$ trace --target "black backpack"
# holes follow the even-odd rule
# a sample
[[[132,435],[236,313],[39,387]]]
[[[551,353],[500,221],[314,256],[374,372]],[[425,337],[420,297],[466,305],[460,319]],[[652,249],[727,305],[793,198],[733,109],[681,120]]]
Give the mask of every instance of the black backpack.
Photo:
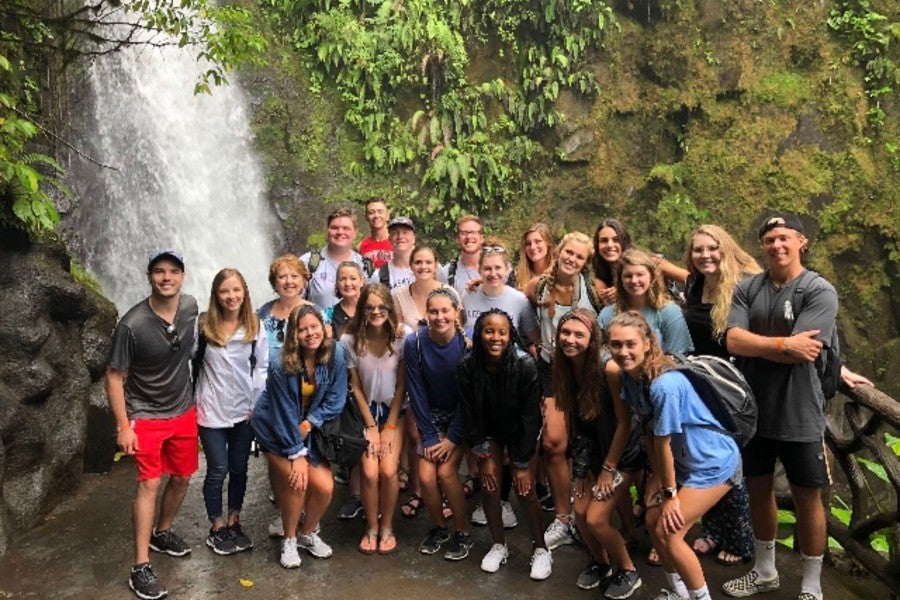
[[[313,430],[312,442],[320,455],[330,463],[352,468],[358,464],[362,455],[368,447],[368,442],[364,435],[365,425],[348,379],[347,396],[344,407],[339,415],[332,419],[323,423],[320,428]],[[329,371],[334,368],[335,359],[332,351],[329,363]]]
[[[841,380],[841,373],[842,363],[839,352],[839,339],[836,325],[830,341],[824,345],[814,364],[821,384],[821,388],[825,399],[830,400],[836,396]],[[805,294],[805,287],[821,275],[815,271],[805,270],[800,276],[800,280],[794,290],[791,302],[795,320],[802,310]],[[748,310],[752,308],[754,302],[762,289],[769,272],[766,272],[754,275],[748,289]]]
[[[701,399],[724,429],[733,436],[739,447],[744,447],[756,433],[758,414],[758,407],[752,390],[741,372],[728,360],[716,356],[706,355],[689,356],[673,355],[676,365],[675,369],[685,375]]]
[[[311,278],[321,264],[322,256],[320,249],[315,249],[310,251],[310,255],[307,267]],[[375,266],[371,259],[367,257],[362,257],[363,264],[362,267],[365,274],[366,278],[370,278],[375,271]]]

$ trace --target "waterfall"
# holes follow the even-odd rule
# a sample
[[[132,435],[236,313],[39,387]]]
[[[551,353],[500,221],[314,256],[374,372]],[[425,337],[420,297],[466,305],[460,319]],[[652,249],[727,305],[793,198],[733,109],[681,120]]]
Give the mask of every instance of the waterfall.
[[[76,199],[64,220],[62,231],[77,255],[121,313],[149,294],[146,271],[148,253],[157,248],[178,248],[185,257],[186,280],[182,290],[197,297],[201,310],[205,309],[213,276],[222,267],[235,267],[245,275],[256,307],[272,295],[267,279],[275,233],[274,218],[266,202],[264,177],[253,147],[247,99],[236,82],[213,90],[213,95],[193,95],[194,84],[201,69],[189,48],[132,48],[96,59],[85,74],[85,93],[72,101],[75,106],[71,118],[76,146],[88,156],[117,170],[103,168],[73,154],[66,166]]]

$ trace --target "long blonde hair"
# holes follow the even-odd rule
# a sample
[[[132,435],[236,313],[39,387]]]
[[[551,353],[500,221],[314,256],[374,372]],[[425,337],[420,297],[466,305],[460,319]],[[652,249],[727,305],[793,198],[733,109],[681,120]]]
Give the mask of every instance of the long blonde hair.
[[[716,340],[720,340],[724,334],[731,306],[734,289],[739,281],[746,276],[762,272],[762,268],[752,256],[740,247],[730,234],[721,227],[711,224],[702,224],[692,232],[687,241],[684,258],[685,267],[695,278],[700,275],[693,263],[692,252],[695,237],[700,234],[708,236],[718,244],[720,256],[718,284],[713,293],[713,306],[710,312],[713,335]]]
[[[551,267],[540,276],[536,290],[535,300],[537,305],[547,307],[548,314],[552,319],[555,311],[556,299],[555,282],[559,265],[559,257],[563,249],[570,243],[576,243],[585,246],[588,250],[587,258],[580,274],[584,278],[590,301],[593,306],[602,305],[596,295],[596,289],[594,285],[594,278],[591,266],[591,258],[593,254],[593,249],[590,238],[581,232],[575,231],[566,234],[557,245],[555,253],[556,259],[551,263]],[[577,290],[580,282],[576,281],[575,285]]]
[[[244,294],[242,303],[238,313],[239,327],[244,327],[244,343],[251,343],[257,338],[259,331],[259,320],[253,312],[249,290],[244,277],[236,268],[224,268],[215,275],[211,287],[208,310],[200,319],[200,328],[204,336],[210,344],[222,347],[228,343],[228,336],[222,327],[224,312],[218,300],[217,290],[225,280],[234,277],[240,281]]]
[[[653,256],[642,250],[632,248],[622,254],[615,279],[615,283],[617,291],[616,312],[620,313],[630,310],[627,303],[628,295],[624,288],[623,275],[625,268],[629,266],[644,267],[648,269],[651,277],[651,282],[647,294],[646,306],[655,309],[659,309],[670,303],[671,299],[666,292],[662,275]]]
[[[555,249],[552,234],[549,227],[545,224],[540,222],[534,224],[522,234],[520,242],[520,258],[515,272],[516,278],[516,287],[521,291],[533,277],[541,275],[543,272],[537,272],[533,270],[531,261],[527,256],[525,249],[525,242],[527,237],[532,233],[538,233],[545,242],[547,246],[549,263],[552,267],[555,259]]]

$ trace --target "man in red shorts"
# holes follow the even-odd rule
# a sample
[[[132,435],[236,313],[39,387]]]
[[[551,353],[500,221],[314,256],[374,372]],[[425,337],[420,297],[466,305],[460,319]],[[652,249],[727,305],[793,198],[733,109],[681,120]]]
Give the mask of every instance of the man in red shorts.
[[[151,289],[150,296],[133,307],[123,316],[115,329],[106,376],[106,389],[110,406],[117,425],[117,444],[123,453],[134,456],[138,473],[137,493],[133,509],[135,558],[128,585],[141,599],[154,600],[166,596],[167,591],[154,573],[149,561],[149,549],[175,556],[184,556],[190,552],[190,546],[171,530],[172,522],[183,501],[191,476],[198,468],[197,422],[190,379],[190,359],[194,344],[198,307],[194,297],[180,294],[184,278],[184,260],[178,251],[170,249],[152,252],[148,264],[148,278]],[[155,506],[163,475],[169,475],[154,528]]]

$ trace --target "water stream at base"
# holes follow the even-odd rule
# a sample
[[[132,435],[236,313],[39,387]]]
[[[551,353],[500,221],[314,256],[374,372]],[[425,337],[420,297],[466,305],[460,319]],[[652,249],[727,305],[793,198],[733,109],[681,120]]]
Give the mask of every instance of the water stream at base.
[[[236,83],[214,89],[212,95],[193,95],[193,87],[200,69],[189,49],[140,49],[127,50],[97,59],[85,73],[85,95],[75,99],[72,118],[76,146],[94,159],[118,169],[104,169],[73,154],[66,166],[76,200],[63,224],[63,232],[71,247],[122,313],[149,293],[146,277],[147,256],[153,249],[174,247],[182,251],[186,265],[185,292],[196,296],[205,311],[213,275],[223,267],[237,267],[247,279],[255,306],[272,296],[267,277],[275,228],[273,215],[265,200],[265,180],[253,149],[246,97]]]

